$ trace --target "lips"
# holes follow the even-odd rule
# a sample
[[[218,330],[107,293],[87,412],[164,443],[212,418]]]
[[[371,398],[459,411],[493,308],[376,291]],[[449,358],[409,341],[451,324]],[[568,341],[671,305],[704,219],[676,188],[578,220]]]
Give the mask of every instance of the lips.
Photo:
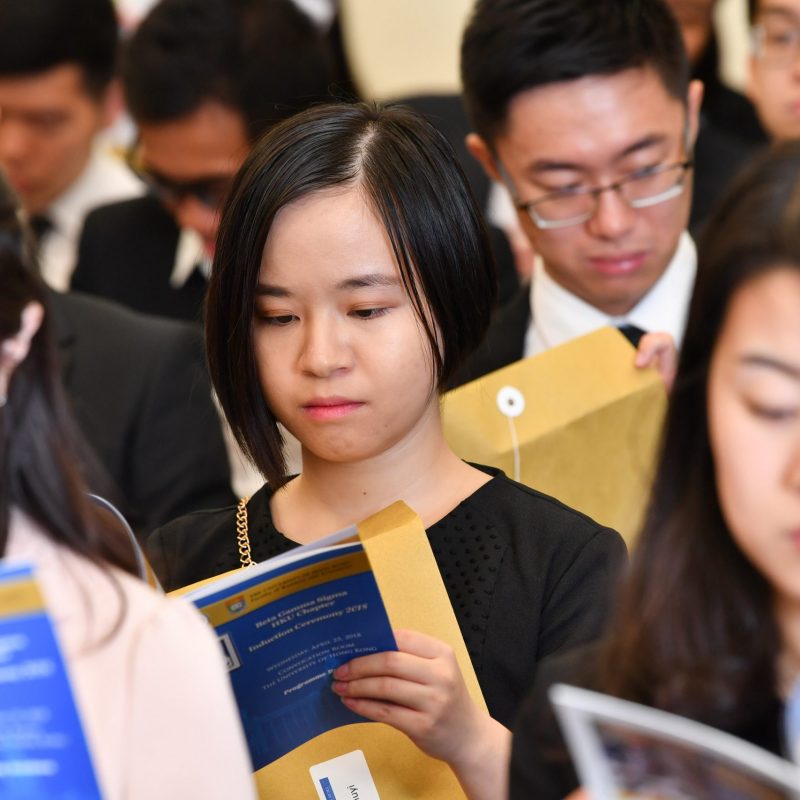
[[[306,414],[315,420],[322,421],[340,419],[356,412],[365,405],[363,402],[354,400],[350,398],[335,396],[337,397],[326,397],[314,398],[303,404],[302,408]]]
[[[647,252],[636,252],[632,253],[615,254],[590,258],[589,261],[591,266],[595,271],[604,275],[613,276],[622,276],[631,274],[637,272],[643,265],[647,257]]]

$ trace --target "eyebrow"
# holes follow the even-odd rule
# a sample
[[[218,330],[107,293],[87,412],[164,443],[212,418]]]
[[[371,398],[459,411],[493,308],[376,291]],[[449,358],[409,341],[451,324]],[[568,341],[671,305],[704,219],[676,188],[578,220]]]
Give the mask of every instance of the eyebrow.
[[[400,280],[397,276],[380,273],[373,273],[351,277],[339,282],[334,287],[336,291],[346,291],[363,288],[378,287],[395,287],[400,285]],[[258,283],[255,295],[282,298],[291,297],[293,293],[287,288],[278,285],[263,283]]]
[[[750,366],[768,368],[779,372],[800,382],[800,366],[791,364],[776,358],[756,353],[744,355],[739,362],[744,366]]]
[[[583,172],[587,171],[585,165],[573,162],[544,159],[540,159],[532,163],[526,172],[532,176],[538,173],[558,171],[572,171]],[[612,163],[617,163],[638,152],[666,142],[668,137],[663,134],[650,134],[632,143],[614,157]]]

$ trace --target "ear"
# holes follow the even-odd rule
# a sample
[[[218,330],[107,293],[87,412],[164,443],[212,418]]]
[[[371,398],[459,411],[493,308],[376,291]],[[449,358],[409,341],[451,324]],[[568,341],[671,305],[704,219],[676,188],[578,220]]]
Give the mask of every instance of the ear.
[[[701,109],[704,92],[704,86],[702,82],[698,80],[692,80],[689,85],[687,97],[687,122],[690,147],[694,148],[699,129],[700,109]]]
[[[21,314],[21,323],[19,331],[8,339],[4,340],[0,346],[0,367],[6,370],[9,377],[20,363],[22,363],[29,353],[31,342],[41,326],[44,315],[44,308],[40,303],[32,301],[26,305]]]
[[[113,79],[105,91],[102,101],[102,127],[107,128],[114,124],[124,109],[124,100],[121,85],[119,79]]]
[[[491,150],[485,141],[477,133],[471,133],[466,136],[465,141],[466,146],[471,155],[479,162],[490,179],[501,183],[501,177],[498,171],[494,157]]]

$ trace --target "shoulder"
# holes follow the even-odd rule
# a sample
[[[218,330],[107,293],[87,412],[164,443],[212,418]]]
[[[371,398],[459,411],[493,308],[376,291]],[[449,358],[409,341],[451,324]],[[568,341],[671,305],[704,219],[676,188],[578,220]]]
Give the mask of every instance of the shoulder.
[[[126,624],[129,646],[126,662],[130,668],[126,725],[126,762],[131,765],[128,788],[131,796],[157,798],[175,797],[191,787],[190,795],[197,798],[216,798],[231,792],[233,796],[251,799],[253,793],[248,756],[231,686],[225,671],[218,641],[208,623],[188,600],[161,596],[126,575],[123,581],[126,603]],[[154,737],[170,744],[166,749],[152,753]],[[200,773],[194,769],[199,762],[209,766]]]
[[[54,312],[56,334],[59,340],[71,336],[78,337],[80,341],[94,341],[98,350],[107,347],[109,340],[124,342],[128,351],[161,354],[173,348],[193,347],[201,344],[202,338],[199,329],[190,323],[167,319],[137,312],[111,301],[78,292],[52,293],[49,298]]]
[[[108,231],[109,226],[116,230],[131,226],[137,227],[143,224],[164,224],[169,223],[174,226],[172,218],[159,201],[151,195],[145,195],[99,206],[87,215],[84,226],[84,231],[89,231],[100,233],[104,230]]]
[[[551,496],[508,478],[502,471],[486,467],[478,467],[494,477],[468,500],[477,507],[482,515],[507,533],[511,539],[535,539],[537,545],[563,549],[578,549],[596,540],[597,544],[616,550],[625,548],[624,543],[617,532],[600,524],[588,516]]]
[[[228,571],[239,566],[237,543],[237,505],[231,505],[218,509],[198,511],[178,518],[155,530],[147,540],[147,555],[164,588],[170,591]],[[271,493],[265,485],[253,495],[247,505],[248,515],[254,519],[269,513],[269,500]]]
[[[237,566],[234,556],[236,549],[236,506],[232,505],[218,509],[201,510],[178,518],[154,530],[147,540],[146,551],[151,564],[165,590],[171,591],[224,572]]]

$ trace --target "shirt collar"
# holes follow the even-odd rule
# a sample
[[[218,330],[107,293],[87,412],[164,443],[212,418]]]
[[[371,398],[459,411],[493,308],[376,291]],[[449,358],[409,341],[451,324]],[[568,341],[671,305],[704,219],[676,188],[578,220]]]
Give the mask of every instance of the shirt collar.
[[[211,261],[205,251],[203,240],[200,235],[193,230],[184,228],[180,231],[173,268],[170,278],[170,284],[172,288],[179,289],[183,287],[196,269],[207,279],[210,273]]]
[[[613,317],[590,305],[555,282],[547,272],[541,257],[536,257],[530,293],[531,320],[525,343],[525,356],[533,355],[602,327],[631,324],[650,332],[668,332],[673,338],[677,347],[681,345],[689,303],[695,279],[697,258],[695,245],[688,232],[683,232],[675,252],[664,273],[649,291],[629,313],[620,317]]]

